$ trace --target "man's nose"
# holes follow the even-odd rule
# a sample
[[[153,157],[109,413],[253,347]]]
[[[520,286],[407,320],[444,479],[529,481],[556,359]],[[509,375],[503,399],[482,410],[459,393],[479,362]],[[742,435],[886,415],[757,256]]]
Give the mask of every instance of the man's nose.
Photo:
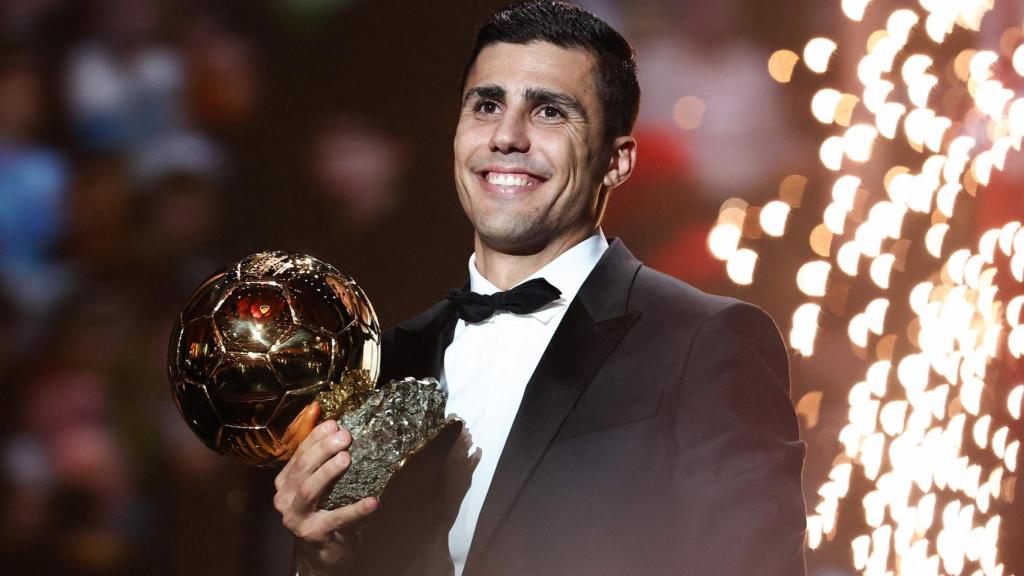
[[[518,114],[506,113],[495,126],[491,139],[490,146],[492,151],[505,153],[514,152],[528,152],[530,145],[528,130],[528,121]]]

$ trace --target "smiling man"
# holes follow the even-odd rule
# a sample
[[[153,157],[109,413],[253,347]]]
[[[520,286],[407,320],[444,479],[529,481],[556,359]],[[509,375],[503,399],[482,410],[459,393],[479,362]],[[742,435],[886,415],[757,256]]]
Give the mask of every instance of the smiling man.
[[[630,176],[638,156],[631,133],[640,100],[635,65],[630,45],[604,22],[572,5],[538,0],[505,8],[482,25],[464,76],[462,101],[454,143],[454,173],[459,200],[474,228],[474,251],[468,262],[469,290],[459,291],[384,335],[382,379],[410,376],[439,378],[449,389],[448,410],[463,418],[471,435],[452,457],[445,481],[380,505],[372,498],[332,512],[317,509],[318,496],[348,467],[350,435],[330,421],[315,428],[277,479],[275,503],[296,539],[296,570],[298,574],[513,575],[744,575],[791,576],[803,574],[804,506],[800,483],[804,452],[788,391],[788,356],[773,321],[759,309],[735,300],[704,294],[637,261],[619,239],[609,243],[599,228],[609,193]]]

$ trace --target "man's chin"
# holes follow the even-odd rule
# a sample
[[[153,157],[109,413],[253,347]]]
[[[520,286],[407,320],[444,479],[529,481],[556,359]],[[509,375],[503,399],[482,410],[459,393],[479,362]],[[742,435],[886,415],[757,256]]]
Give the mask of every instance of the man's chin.
[[[490,249],[505,254],[523,256],[535,254],[543,250],[547,244],[547,238],[543,235],[531,230],[499,228],[492,228],[483,230],[477,229],[476,234],[481,243]]]

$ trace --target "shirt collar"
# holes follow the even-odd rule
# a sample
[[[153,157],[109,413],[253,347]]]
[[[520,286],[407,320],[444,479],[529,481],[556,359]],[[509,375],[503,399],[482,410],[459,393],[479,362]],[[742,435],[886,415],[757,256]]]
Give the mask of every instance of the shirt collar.
[[[567,250],[532,275],[522,280],[519,284],[537,278],[543,278],[560,290],[561,294],[559,298],[529,315],[545,324],[553,318],[561,308],[567,306],[574,298],[584,282],[609,246],[606,238],[599,227],[591,236]],[[476,257],[475,253],[470,256],[468,265],[470,278],[470,287],[473,292],[489,295],[501,290],[483,276],[476,267]]]

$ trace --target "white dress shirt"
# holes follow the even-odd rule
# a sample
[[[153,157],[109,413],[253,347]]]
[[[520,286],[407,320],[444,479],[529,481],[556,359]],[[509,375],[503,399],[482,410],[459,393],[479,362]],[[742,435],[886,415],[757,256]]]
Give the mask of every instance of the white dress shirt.
[[[599,228],[593,235],[565,252],[522,282],[542,277],[561,291],[559,298],[530,314],[518,315],[503,310],[474,325],[458,319],[452,343],[445,350],[442,380],[448,389],[447,413],[454,413],[465,421],[476,448],[481,449],[481,457],[472,477],[472,482],[449,534],[449,549],[455,568],[455,576],[461,576],[482,506],[512,424],[518,411],[526,386],[551,338],[574,297],[607,248],[609,244]],[[477,270],[475,253],[469,259],[470,289],[481,294],[491,294],[500,291]]]

